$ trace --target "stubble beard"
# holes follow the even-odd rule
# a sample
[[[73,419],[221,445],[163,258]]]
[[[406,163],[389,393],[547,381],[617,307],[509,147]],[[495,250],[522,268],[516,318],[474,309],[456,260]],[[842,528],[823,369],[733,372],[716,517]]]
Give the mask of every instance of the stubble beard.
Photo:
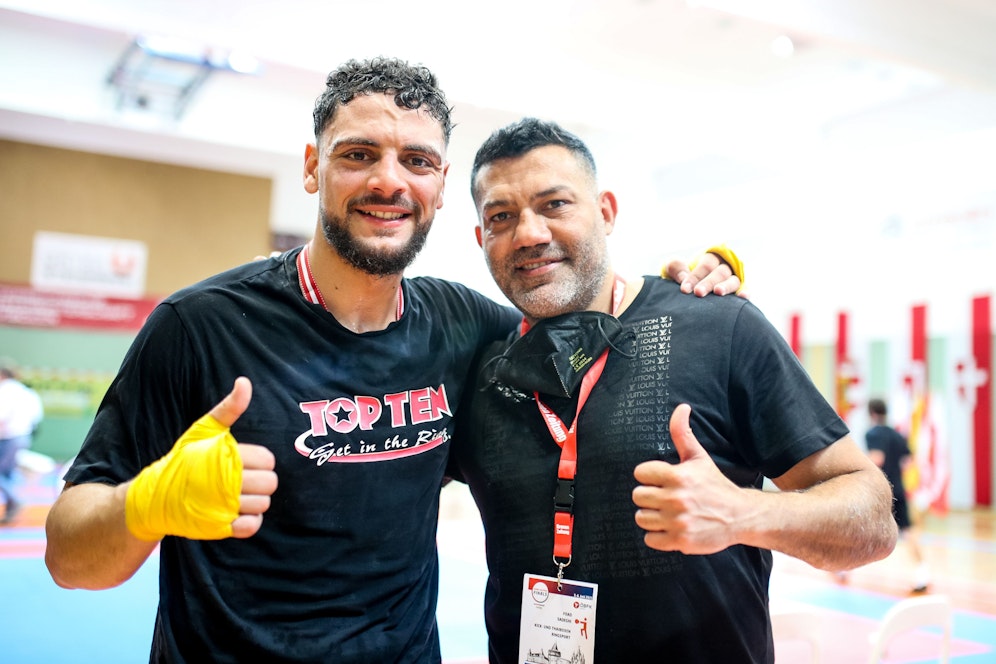
[[[402,273],[415,259],[424,246],[433,220],[429,218],[415,224],[411,236],[405,245],[395,250],[378,250],[365,245],[361,240],[353,236],[342,218],[329,214],[324,210],[319,210],[324,237],[333,249],[350,265],[373,276],[384,276]]]
[[[501,290],[518,309],[528,318],[537,320],[577,311],[588,310],[601,292],[608,272],[608,260],[606,252],[587,247],[572,258],[570,268],[575,272],[571,280],[560,280],[533,287],[524,287],[516,284],[514,259],[502,267],[503,279],[496,279]],[[495,275],[494,266],[489,262],[492,274]]]

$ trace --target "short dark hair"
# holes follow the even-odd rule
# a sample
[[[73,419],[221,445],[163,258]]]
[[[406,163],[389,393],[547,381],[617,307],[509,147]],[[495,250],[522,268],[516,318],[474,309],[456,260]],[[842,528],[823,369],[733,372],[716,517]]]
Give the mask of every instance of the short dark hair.
[[[870,414],[885,416],[887,413],[887,407],[885,401],[879,398],[871,398],[868,403],[868,410]]]
[[[438,87],[437,78],[428,68],[420,65],[411,65],[397,58],[378,57],[366,60],[350,60],[327,75],[325,91],[317,98],[313,114],[316,141],[334,117],[336,110],[352,101],[356,96],[377,93],[394,93],[395,103],[400,107],[414,110],[425,107],[426,112],[440,123],[447,146],[452,132],[451,108],[447,104],[443,91]]]
[[[588,171],[594,181],[597,171],[593,156],[586,144],[576,135],[564,129],[554,122],[528,117],[494,131],[479,148],[475,156],[471,174],[471,193],[476,202],[475,188],[478,172],[485,166],[502,159],[519,157],[534,149],[550,145],[559,145],[571,151]]]

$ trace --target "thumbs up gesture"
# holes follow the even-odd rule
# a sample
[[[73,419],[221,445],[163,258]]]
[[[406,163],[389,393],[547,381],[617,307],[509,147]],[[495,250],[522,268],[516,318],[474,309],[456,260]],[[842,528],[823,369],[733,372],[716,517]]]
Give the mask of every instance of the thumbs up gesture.
[[[144,469],[128,484],[124,519],[129,530],[136,538],[146,541],[156,541],[167,535],[210,540],[232,537],[245,538],[256,534],[262,523],[262,514],[269,508],[271,495],[278,486],[272,451],[259,445],[239,444],[230,433],[230,428],[246,410],[251,398],[251,383],[246,377],[239,377],[232,391],[207,414],[192,425],[180,438],[169,453]]]
[[[750,511],[747,490],[738,487],[725,477],[692,433],[689,423],[690,405],[682,404],[675,409],[670,421],[670,434],[680,458],[678,465],[659,460],[644,462],[636,467],[634,474],[640,485],[633,490],[633,500],[638,508],[635,519],[638,525],[646,531],[645,542],[649,547],[664,551],[679,551],[686,554],[708,554],[720,551],[738,542],[738,530],[746,526]]]

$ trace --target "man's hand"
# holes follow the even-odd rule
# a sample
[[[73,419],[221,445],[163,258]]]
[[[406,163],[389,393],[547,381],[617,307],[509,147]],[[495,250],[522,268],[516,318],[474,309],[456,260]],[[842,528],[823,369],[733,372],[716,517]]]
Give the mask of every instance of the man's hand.
[[[273,453],[264,446],[252,444],[238,443],[238,451],[243,464],[242,483],[239,499],[239,515],[232,523],[232,536],[238,538],[246,538],[255,534],[262,525],[263,513],[268,510],[271,502],[270,496],[275,492],[278,484]],[[248,407],[252,391],[251,383],[248,378],[238,377],[232,391],[209,413],[226,427],[231,427]]]
[[[662,276],[669,278],[679,284],[682,292],[695,294],[700,297],[713,293],[720,296],[735,293],[744,298],[748,298],[741,279],[721,256],[710,251],[706,253],[691,267],[684,261],[676,259],[668,262]],[[731,257],[736,255],[724,247],[723,251],[731,253]],[[737,260],[741,272],[742,264]]]
[[[237,443],[228,430],[247,409],[251,398],[251,384],[247,378],[239,377],[231,392],[206,415],[196,422],[185,432],[166,456],[147,467],[130,483],[127,492],[125,517],[128,528],[139,539],[154,541],[166,535],[174,535],[197,539],[220,539],[232,536],[242,538],[254,535],[261,526],[263,513],[270,507],[270,497],[277,487],[274,455],[263,446]]]
[[[633,473],[640,484],[633,492],[633,500],[637,507],[636,523],[646,531],[645,542],[649,547],[664,551],[680,551],[686,554],[711,554],[722,550],[736,543],[736,528],[739,518],[738,513],[746,504],[744,492],[721,473],[712,459],[696,439],[689,426],[690,406],[682,404],[675,409],[670,421],[671,436],[681,461],[675,465],[664,461],[648,461],[637,466]]]

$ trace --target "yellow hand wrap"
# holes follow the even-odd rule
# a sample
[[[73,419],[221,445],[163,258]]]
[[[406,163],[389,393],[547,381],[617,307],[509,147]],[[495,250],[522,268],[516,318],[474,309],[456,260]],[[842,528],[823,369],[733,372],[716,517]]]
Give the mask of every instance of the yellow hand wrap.
[[[156,541],[168,534],[194,539],[212,540],[231,537],[232,522],[238,517],[243,468],[235,440],[227,428],[211,415],[205,415],[193,424],[179,439],[170,452],[141,471],[128,488],[125,514],[128,530],[138,538],[147,541]]]
[[[732,249],[724,244],[709,247],[704,253],[713,253],[720,257],[724,262],[728,264],[732,271],[739,279],[741,283],[739,291],[743,289],[745,281],[743,263]],[[695,269],[699,259],[697,258],[689,263],[689,268],[690,271]],[[661,276],[666,279],[670,278],[667,272],[667,266],[664,266],[661,271]]]

